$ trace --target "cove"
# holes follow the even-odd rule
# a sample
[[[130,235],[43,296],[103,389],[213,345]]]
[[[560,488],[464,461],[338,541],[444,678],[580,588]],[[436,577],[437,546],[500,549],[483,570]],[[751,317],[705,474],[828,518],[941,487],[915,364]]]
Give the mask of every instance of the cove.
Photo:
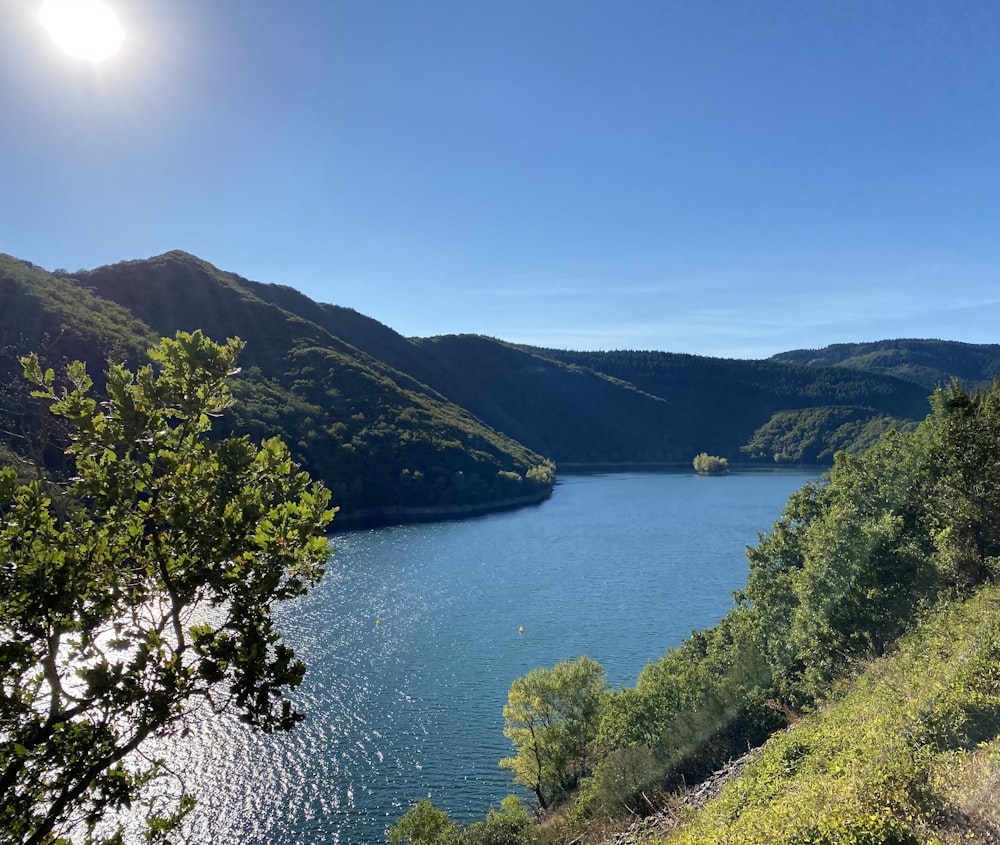
[[[611,684],[632,686],[644,665],[697,629],[713,625],[732,606],[731,591],[742,586],[747,572],[744,549],[777,519],[788,496],[819,471],[738,471],[724,477],[699,477],[692,472],[562,475],[551,499],[535,507],[462,521],[393,527],[335,535],[327,575],[313,593],[281,610],[281,630],[310,668],[296,696],[308,719],[288,735],[261,736],[230,720],[207,718],[189,738],[165,743],[160,750],[200,802],[191,820],[192,840],[223,845],[383,844],[387,827],[413,802],[428,796],[463,823],[479,818],[511,790],[509,775],[496,764],[512,751],[502,732],[502,709],[511,680],[535,668],[585,654],[604,664]]]

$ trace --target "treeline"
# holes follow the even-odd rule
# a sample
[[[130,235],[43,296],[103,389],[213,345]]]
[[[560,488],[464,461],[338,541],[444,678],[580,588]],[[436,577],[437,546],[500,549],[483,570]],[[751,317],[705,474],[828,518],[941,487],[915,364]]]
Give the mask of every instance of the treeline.
[[[838,367],[790,366],[782,361],[725,359],[656,351],[625,350],[621,351],[579,352],[544,350],[544,354],[560,361],[589,368],[615,378],[623,379],[643,390],[666,399],[684,395],[699,387],[720,400],[724,397],[719,389],[722,385],[763,408],[775,399],[781,399],[787,408],[801,408],[819,405],[851,405],[878,406],[882,411],[908,417],[924,409],[927,390],[918,391],[896,379],[873,373]]]
[[[825,482],[808,484],[790,498],[780,518],[748,553],[751,572],[732,609],[715,627],[698,632],[645,668],[633,688],[608,689],[599,666],[586,657],[528,675],[513,684],[504,710],[505,732],[514,744],[514,757],[504,763],[542,808],[562,803],[562,825],[531,826],[509,842],[560,842],[604,818],[653,811],[671,790],[704,777],[724,761],[738,756],[831,696],[839,683],[869,660],[887,652],[916,621],[944,600],[968,594],[1000,575],[1000,488],[993,482],[1000,470],[1000,385],[972,394],[953,384],[933,393],[931,415],[911,432],[888,431],[863,455],[839,454]]]

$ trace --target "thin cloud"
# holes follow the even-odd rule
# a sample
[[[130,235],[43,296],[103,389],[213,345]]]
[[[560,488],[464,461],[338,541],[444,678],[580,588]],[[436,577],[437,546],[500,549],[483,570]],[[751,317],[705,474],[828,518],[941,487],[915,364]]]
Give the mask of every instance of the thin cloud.
[[[528,299],[532,300],[545,299],[579,298],[592,296],[594,292],[590,287],[565,285],[561,286],[538,285],[530,287],[498,287],[465,289],[460,292],[465,296],[482,298],[512,300],[523,299]]]
[[[489,333],[514,342],[557,348],[596,350],[631,348],[708,354],[719,357],[760,358],[793,348],[814,348],[837,342],[898,336],[902,324],[923,328],[919,336],[939,336],[943,314],[954,316],[969,311],[981,317],[986,310],[1000,306],[1000,295],[984,292],[950,294],[946,289],[930,297],[924,294],[885,290],[822,291],[814,294],[755,296],[755,307],[740,305],[686,308],[672,304],[670,314],[657,319],[607,319],[607,314],[583,318],[580,313],[541,315],[533,326],[499,327]]]
[[[647,278],[635,278],[635,267],[616,278],[612,267],[590,267],[591,272],[545,275],[541,273],[510,276],[496,284],[459,289],[466,302],[477,301],[475,326],[465,322],[462,329],[530,345],[587,350],[633,348],[733,357],[765,357],[787,349],[824,346],[831,343],[910,336],[931,337],[993,338],[984,324],[1000,304],[1000,292],[994,267],[935,255],[894,265],[883,258],[841,255],[831,261],[810,260],[801,256],[782,255],[741,261],[730,256],[724,269],[719,262],[707,261],[697,269],[688,264],[659,273],[649,265]]]

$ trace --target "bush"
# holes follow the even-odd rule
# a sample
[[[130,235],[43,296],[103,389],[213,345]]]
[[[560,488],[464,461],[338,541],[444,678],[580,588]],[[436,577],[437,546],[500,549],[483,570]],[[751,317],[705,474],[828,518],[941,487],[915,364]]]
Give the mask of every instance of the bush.
[[[592,818],[601,815],[615,816],[619,814],[622,808],[634,815],[644,815],[657,809],[654,796],[658,794],[658,784],[663,780],[664,772],[651,749],[643,745],[630,745],[613,751],[602,758],[595,767],[593,775],[585,781],[575,809],[578,815]]]
[[[728,473],[728,460],[722,457],[709,455],[704,451],[694,458],[693,463],[694,468],[697,473],[707,475],[719,475]]]

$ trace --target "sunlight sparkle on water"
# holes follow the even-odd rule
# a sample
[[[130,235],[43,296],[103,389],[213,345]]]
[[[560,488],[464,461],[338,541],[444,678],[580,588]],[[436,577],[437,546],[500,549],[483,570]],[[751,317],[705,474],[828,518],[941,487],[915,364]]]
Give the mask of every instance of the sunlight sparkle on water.
[[[512,750],[503,732],[502,708],[512,680],[535,668],[585,653],[605,665],[611,684],[633,684],[643,667],[697,628],[713,624],[732,605],[731,593],[746,577],[744,546],[775,519],[789,494],[809,479],[800,473],[736,473],[720,480],[679,473],[563,477],[553,498],[540,507],[457,522],[400,526],[336,536],[325,581],[275,614],[282,633],[310,669],[293,697],[308,718],[289,734],[261,735],[230,717],[204,719],[183,741],[164,740],[156,750],[168,758],[200,802],[188,822],[189,841],[226,845],[385,845],[387,828],[411,804],[427,796],[463,825],[482,817],[515,788],[497,762]]]

